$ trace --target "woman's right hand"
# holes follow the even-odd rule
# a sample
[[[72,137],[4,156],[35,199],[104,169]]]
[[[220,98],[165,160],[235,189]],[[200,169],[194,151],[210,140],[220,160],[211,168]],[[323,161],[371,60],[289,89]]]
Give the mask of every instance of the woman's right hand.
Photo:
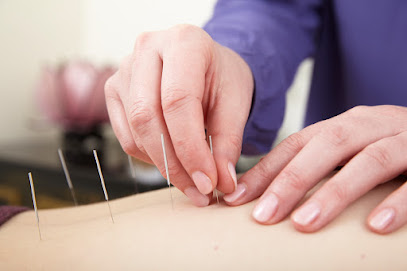
[[[144,33],[137,38],[132,54],[124,59],[119,69],[107,82],[105,88],[107,106],[113,129],[122,147],[127,154],[156,165],[162,174],[166,177],[160,134],[164,134],[170,178],[173,184],[182,191],[198,206],[209,205],[211,193],[215,187],[225,193],[232,193],[236,187],[236,178],[235,165],[240,155],[244,128],[250,111],[254,86],[251,70],[244,60],[233,51],[217,43],[201,28],[188,25],[179,25],[164,31]],[[213,137],[213,157],[206,140],[205,131]]]

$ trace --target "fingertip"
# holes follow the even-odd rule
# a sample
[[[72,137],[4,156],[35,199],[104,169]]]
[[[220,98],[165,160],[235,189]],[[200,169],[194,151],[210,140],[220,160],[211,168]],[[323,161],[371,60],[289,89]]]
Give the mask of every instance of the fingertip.
[[[225,194],[229,194],[234,192],[236,190],[237,186],[237,179],[236,172],[234,164],[226,159],[217,158],[219,159],[216,161],[218,177],[218,182],[217,189]]]
[[[383,234],[390,233],[392,229],[390,229],[392,224],[395,219],[395,214],[396,216],[395,210],[392,208],[386,208],[381,210],[370,215],[367,221],[367,225],[370,230],[376,233]]]
[[[107,94],[118,90],[120,85],[119,84],[119,71],[116,71],[114,74],[107,79],[104,85],[105,94],[108,98],[109,96]]]
[[[197,188],[202,194],[206,195],[212,192],[213,190],[213,184],[211,179],[204,173],[200,171],[196,171],[191,174],[192,179],[194,182]]]
[[[227,194],[223,197],[223,198],[227,205],[236,206],[241,204],[241,201],[247,193],[247,185],[244,183],[239,183],[233,193]]]
[[[296,210],[292,213],[290,219],[296,230],[306,233],[314,232],[318,230],[321,226],[321,222],[320,220],[317,226],[316,223],[321,214],[321,208],[318,202],[308,202],[303,205]]]
[[[234,164],[232,162],[228,162],[228,169],[231,179],[232,177],[234,188],[234,190],[236,190],[237,184],[237,179],[236,170]]]
[[[311,233],[315,232],[319,230],[320,229],[314,226],[316,225],[305,225],[298,223],[298,222],[294,216],[295,212],[293,212],[290,217],[291,224],[292,224],[295,229],[296,230],[303,233]]]
[[[202,194],[196,187],[192,186],[190,186],[184,190],[185,195],[190,199],[195,206],[200,207],[204,207],[209,205],[210,201],[210,197],[207,195]]]
[[[213,128],[208,130],[212,133],[212,136],[209,136],[211,146],[213,138],[213,153],[214,161],[216,166],[218,179],[217,182],[217,189],[225,194],[229,194],[235,191],[237,184],[237,176],[236,172],[235,165],[238,160],[240,156],[241,150],[241,137],[237,136],[233,136],[223,133],[215,132],[216,128],[212,127]]]
[[[200,193],[207,195],[213,191],[216,187],[217,182],[218,178],[216,165],[208,147],[206,143],[205,139],[191,142],[189,139],[185,141],[178,138],[174,140],[171,136],[171,138],[176,155],[184,169],[186,171]]]
[[[255,221],[261,224],[272,224],[276,222],[274,218],[274,217],[278,210],[279,205],[279,201],[277,197],[274,193],[270,193],[266,195],[265,195],[260,198],[252,212],[252,216]]]
[[[303,233],[313,233],[318,231],[320,229],[318,228],[306,226],[301,225],[296,223],[291,219],[292,224],[295,229],[296,230]]]

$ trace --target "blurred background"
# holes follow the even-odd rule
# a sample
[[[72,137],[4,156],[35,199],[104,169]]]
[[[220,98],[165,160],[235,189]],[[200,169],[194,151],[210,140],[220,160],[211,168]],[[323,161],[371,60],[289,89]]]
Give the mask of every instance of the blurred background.
[[[117,67],[123,57],[131,52],[137,36],[142,32],[166,29],[176,24],[185,23],[202,26],[211,16],[215,0],[194,1],[182,0],[132,0],[90,0],[52,1],[0,0],[0,98],[0,124],[2,128],[0,135],[0,204],[8,204],[32,206],[27,175],[30,170],[33,174],[40,209],[72,205],[73,202],[56,149],[62,148],[80,205],[104,199],[91,151],[94,147],[98,149],[109,194],[112,198],[116,198],[163,187],[165,182],[156,169],[133,159],[130,163],[114,136],[109,124],[89,117],[92,123],[84,128],[66,123],[58,123],[59,117],[52,114],[52,108],[44,109],[44,103],[55,103],[55,99],[69,103],[63,98],[48,95],[53,91],[87,88],[91,92],[97,90],[103,80],[101,72]],[[301,129],[310,80],[312,61],[307,60],[300,66],[295,80],[288,93],[288,103],[284,124],[277,141]],[[257,161],[260,157],[242,157],[237,167],[238,171],[245,171]]]

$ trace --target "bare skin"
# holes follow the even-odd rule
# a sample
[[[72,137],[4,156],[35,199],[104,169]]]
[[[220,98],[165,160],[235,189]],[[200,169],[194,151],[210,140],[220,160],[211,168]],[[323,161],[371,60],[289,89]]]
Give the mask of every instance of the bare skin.
[[[248,215],[255,202],[231,208],[223,204],[213,204],[205,208],[195,208],[181,192],[174,190],[175,205],[172,210],[167,189],[135,195],[110,202],[115,222],[111,221],[108,208],[105,202],[83,206],[59,209],[39,210],[40,221],[43,240],[39,239],[34,211],[21,213],[0,227],[0,270],[407,270],[407,265],[405,241],[407,237],[407,227],[385,237],[372,233],[366,229],[363,216],[369,213],[371,208],[400,186],[401,181],[392,181],[374,189],[351,205],[329,226],[314,234],[299,234],[287,219],[272,227],[261,225],[253,222]]]

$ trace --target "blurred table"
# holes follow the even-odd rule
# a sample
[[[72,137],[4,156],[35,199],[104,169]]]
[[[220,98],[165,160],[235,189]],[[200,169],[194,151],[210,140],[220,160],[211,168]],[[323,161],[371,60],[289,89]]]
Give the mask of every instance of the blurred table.
[[[32,206],[28,176],[28,172],[32,172],[34,179],[38,208],[51,208],[74,205],[57,152],[62,143],[59,137],[52,137],[36,141],[16,142],[0,145],[0,204]],[[101,165],[109,197],[113,199],[147,191],[158,189],[166,186],[165,180],[152,182],[144,180],[134,180],[131,176],[129,168],[127,155],[121,149],[119,145],[111,140],[107,140],[103,152],[100,150]],[[87,165],[78,165],[67,162],[68,168],[79,204],[86,204],[105,200],[94,160]],[[91,152],[88,159],[93,159]]]

